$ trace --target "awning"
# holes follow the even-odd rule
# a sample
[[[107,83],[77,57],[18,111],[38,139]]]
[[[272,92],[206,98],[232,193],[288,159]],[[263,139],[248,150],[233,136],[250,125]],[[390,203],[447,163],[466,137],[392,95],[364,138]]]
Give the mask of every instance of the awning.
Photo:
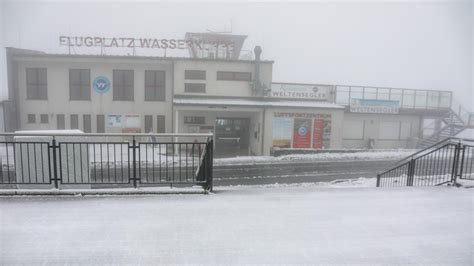
[[[309,108],[332,109],[344,109],[343,106],[327,102],[311,101],[301,101],[279,100],[263,100],[241,99],[217,98],[176,98],[172,101],[175,105],[194,106],[201,106],[224,107],[270,107],[293,108]]]

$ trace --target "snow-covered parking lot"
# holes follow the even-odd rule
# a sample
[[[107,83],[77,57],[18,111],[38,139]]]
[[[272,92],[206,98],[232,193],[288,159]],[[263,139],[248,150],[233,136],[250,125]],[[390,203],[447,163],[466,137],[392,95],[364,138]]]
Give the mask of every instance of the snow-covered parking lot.
[[[43,265],[58,264],[175,264],[179,263],[202,264],[292,264],[296,263],[317,264],[378,264],[473,265],[473,246],[474,214],[472,189],[449,187],[405,188],[379,188],[341,185],[340,187],[302,184],[246,187],[218,187],[214,194],[206,195],[198,194],[131,196],[41,197],[0,197],[0,265],[19,264]]]

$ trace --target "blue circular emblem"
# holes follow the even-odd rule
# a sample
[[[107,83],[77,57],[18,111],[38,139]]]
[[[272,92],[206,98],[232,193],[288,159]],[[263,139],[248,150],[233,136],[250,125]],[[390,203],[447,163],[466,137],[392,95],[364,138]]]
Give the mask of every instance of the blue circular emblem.
[[[301,136],[303,136],[307,134],[307,128],[305,127],[300,127],[298,130],[298,134]]]
[[[108,78],[104,76],[99,76],[95,78],[93,82],[93,87],[96,92],[101,93],[105,93],[109,91],[110,89],[110,82]]]

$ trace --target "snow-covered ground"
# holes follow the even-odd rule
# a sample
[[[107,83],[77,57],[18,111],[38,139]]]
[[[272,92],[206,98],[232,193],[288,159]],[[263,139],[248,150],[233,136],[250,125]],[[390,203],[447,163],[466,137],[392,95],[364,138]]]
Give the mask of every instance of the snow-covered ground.
[[[55,264],[155,264],[297,264],[379,264],[402,265],[414,264],[435,265],[473,265],[473,227],[474,221],[473,190],[446,186],[421,188],[374,188],[374,179],[360,179],[351,181],[317,184],[217,187],[215,193],[208,195],[193,194],[138,196],[32,197],[0,197],[0,265],[19,264],[44,265]]]
[[[402,149],[400,150],[379,150],[369,151],[347,152],[324,152],[313,154],[300,154],[286,155],[277,157],[267,156],[245,156],[229,158],[214,159],[214,164],[217,165],[240,164],[252,164],[267,163],[290,162],[315,161],[353,160],[398,160],[410,156],[418,150],[406,149]]]

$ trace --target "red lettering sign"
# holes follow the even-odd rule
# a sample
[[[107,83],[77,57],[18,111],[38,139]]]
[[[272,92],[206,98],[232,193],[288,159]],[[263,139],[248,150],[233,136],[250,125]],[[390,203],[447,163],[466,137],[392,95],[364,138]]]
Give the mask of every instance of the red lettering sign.
[[[318,119],[314,119],[313,130],[313,148],[317,149],[321,149],[323,148],[323,144],[324,126],[324,120],[321,118],[316,118]]]
[[[293,148],[310,148],[311,146],[311,120],[307,119],[295,119],[294,122],[293,143]]]

